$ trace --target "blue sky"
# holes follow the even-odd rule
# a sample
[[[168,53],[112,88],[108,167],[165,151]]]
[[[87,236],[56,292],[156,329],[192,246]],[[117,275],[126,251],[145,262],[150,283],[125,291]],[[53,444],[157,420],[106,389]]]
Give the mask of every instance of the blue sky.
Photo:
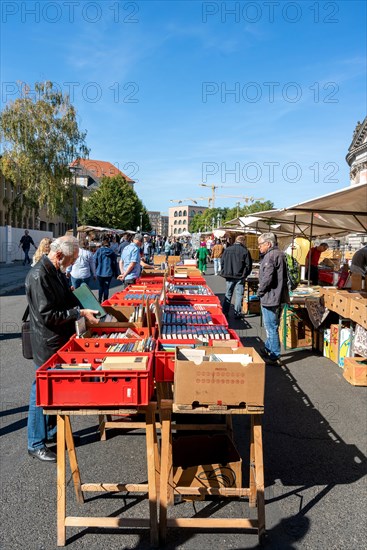
[[[138,182],[135,188],[148,210],[168,211],[171,199],[209,196],[212,190],[199,187],[200,182],[218,185],[217,195],[253,196],[272,200],[278,208],[349,186],[349,171],[345,158],[356,123],[366,116],[366,3],[357,1],[335,2],[281,1],[275,2],[127,1],[2,1],[2,46],[1,51],[2,103],[18,97],[17,82],[55,81],[65,93],[69,92],[78,112],[80,127],[88,131],[87,140],[91,158],[110,161]],[[216,206],[233,206],[237,198],[217,198]]]

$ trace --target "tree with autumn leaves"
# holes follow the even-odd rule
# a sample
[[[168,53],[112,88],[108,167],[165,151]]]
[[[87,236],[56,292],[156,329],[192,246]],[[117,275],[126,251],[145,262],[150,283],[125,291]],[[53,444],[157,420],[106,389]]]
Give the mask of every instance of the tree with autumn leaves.
[[[1,172],[13,187],[12,200],[7,199],[7,209],[12,219],[22,219],[24,210],[34,209],[38,211],[46,205],[49,215],[60,214],[71,223],[73,206],[72,202],[74,179],[70,171],[70,164],[80,158],[88,158],[89,150],[86,144],[86,131],[80,130],[77,120],[77,113],[68,96],[59,91],[52,82],[35,83],[33,90],[27,84],[19,83],[20,94],[18,98],[8,103],[0,115],[0,133],[3,145],[3,151],[0,161]],[[87,199],[82,201],[82,190],[78,189],[78,199],[79,219],[85,223],[114,228],[134,229],[143,222],[143,228],[148,231],[151,227],[146,209],[132,188],[121,175],[115,178],[102,178],[100,187]]]
[[[79,129],[75,108],[70,102],[69,97],[57,89],[52,82],[36,83],[33,90],[24,83],[19,84],[20,96],[6,105],[0,116],[0,131],[3,147],[3,151],[0,161],[1,172],[14,187],[13,200],[7,204],[8,210],[11,214],[16,213],[18,218],[24,208],[34,208],[38,210],[46,205],[49,214],[70,214],[71,187],[73,183],[69,168],[70,163],[77,158],[86,158],[89,153],[85,140],[87,134]]]

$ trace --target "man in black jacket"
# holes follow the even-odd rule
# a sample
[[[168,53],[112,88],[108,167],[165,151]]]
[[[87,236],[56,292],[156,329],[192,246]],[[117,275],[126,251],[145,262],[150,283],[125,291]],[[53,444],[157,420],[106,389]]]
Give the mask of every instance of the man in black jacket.
[[[278,249],[276,237],[273,233],[263,233],[258,239],[258,244],[262,258],[260,262],[259,280],[258,295],[260,298],[263,320],[267,336],[264,350],[267,364],[280,365],[280,350],[279,327],[282,309],[284,304],[289,302],[289,295],[287,281],[287,272],[284,254]]]
[[[94,318],[97,311],[79,308],[78,302],[70,290],[64,275],[67,267],[75,262],[78,257],[79,247],[77,238],[65,236],[57,239],[51,243],[51,249],[48,256],[43,256],[39,262],[29,271],[25,282],[26,292],[29,308],[31,340],[34,362],[36,370],[52,356],[61,346],[65,344],[75,331],[75,321],[83,316],[92,323],[98,323],[98,319]],[[55,426],[51,426],[51,419],[43,415],[42,407],[36,407],[36,386],[34,381],[31,388],[28,418],[28,454],[45,462],[56,462],[56,456],[46,445],[46,440],[51,439],[55,431]]]
[[[24,235],[21,237],[20,242],[18,248],[22,247],[25,256],[24,258],[23,265],[30,264],[31,264],[31,259],[30,261],[29,255],[30,245],[32,244],[36,251],[37,248],[32,238],[29,234],[29,230],[25,230]]]
[[[224,252],[221,258],[221,270],[220,275],[226,279],[226,292],[222,307],[226,317],[228,316],[231,302],[234,291],[235,291],[235,303],[234,307],[235,313],[235,318],[241,318],[242,314],[242,304],[244,292],[244,281],[251,272],[252,268],[252,259],[250,254],[245,245],[245,237],[240,235],[236,237],[234,245],[227,247]]]

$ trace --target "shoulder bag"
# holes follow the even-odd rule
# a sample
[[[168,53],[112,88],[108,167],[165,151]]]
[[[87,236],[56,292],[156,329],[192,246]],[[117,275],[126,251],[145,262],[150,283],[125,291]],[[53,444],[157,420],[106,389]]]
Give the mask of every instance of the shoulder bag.
[[[29,305],[27,307],[22,318],[22,325],[21,329],[22,341],[22,349],[23,357],[27,359],[32,359],[33,355],[30,336],[30,320],[28,319],[29,313]]]

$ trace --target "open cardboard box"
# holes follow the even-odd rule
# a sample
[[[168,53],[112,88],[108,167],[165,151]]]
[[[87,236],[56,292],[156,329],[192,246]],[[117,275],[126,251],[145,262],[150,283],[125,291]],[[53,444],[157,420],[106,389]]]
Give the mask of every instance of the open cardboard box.
[[[219,345],[214,348],[210,347],[201,347],[196,349],[202,350],[203,358],[194,361],[184,358],[186,349],[176,348],[174,382],[174,404],[179,405],[210,405],[243,406],[247,405],[256,406],[264,406],[265,376],[265,363],[254,348],[241,347],[235,349]],[[214,353],[217,355],[246,354],[250,355],[252,359],[251,363],[244,365],[239,362],[210,362],[204,358]]]
[[[115,317],[118,321],[108,322],[99,322],[97,325],[86,323],[87,328],[147,328],[149,329],[149,335],[151,335],[154,330],[154,326],[153,326],[150,312],[147,306],[143,304],[143,313],[140,321],[133,322],[129,322],[130,317],[134,310],[134,306],[116,306],[103,306],[104,310],[109,314]]]
[[[213,435],[203,435],[181,436],[173,439],[172,451],[173,467],[173,487],[211,487],[220,488],[227,487],[238,488],[242,487],[242,461],[239,454],[232,441],[226,434],[217,434]]]

